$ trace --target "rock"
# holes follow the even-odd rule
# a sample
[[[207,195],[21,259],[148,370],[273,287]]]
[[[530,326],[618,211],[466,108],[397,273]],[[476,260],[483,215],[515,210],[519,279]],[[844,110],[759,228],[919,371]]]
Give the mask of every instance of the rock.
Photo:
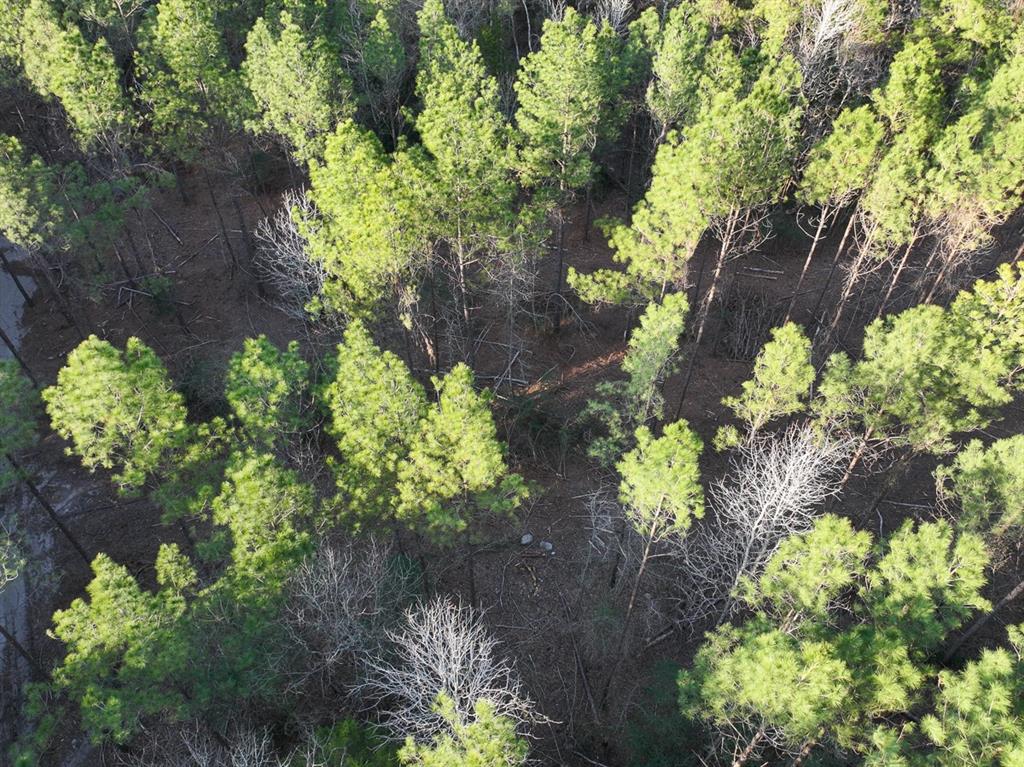
[[[540,545],[541,549],[548,553],[553,552],[554,548],[553,542],[545,541],[541,541]]]
[[[526,546],[532,543],[535,537],[530,533],[524,533],[521,538],[521,545]]]

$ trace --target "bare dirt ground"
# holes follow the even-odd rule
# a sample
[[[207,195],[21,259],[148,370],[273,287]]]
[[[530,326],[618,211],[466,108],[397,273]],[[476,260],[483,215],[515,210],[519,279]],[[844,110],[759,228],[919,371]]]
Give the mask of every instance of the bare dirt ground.
[[[616,600],[629,573],[617,573],[615,556],[591,533],[587,501],[599,489],[615,495],[615,479],[583,457],[583,445],[560,442],[560,429],[581,409],[598,381],[616,375],[629,325],[624,311],[578,309],[579,317],[568,317],[558,334],[527,328],[529,385],[499,393],[498,406],[514,466],[540,488],[516,519],[496,522],[483,532],[476,557],[477,591],[488,623],[511,653],[548,722],[537,728],[533,755],[544,764],[628,764],[620,727],[649,704],[644,690],[664,673],[665,662],[685,663],[700,638],[644,608],[628,659],[609,686],[602,661],[617,639],[621,611]],[[131,225],[146,257],[174,280],[173,306],[162,309],[124,283],[93,291],[94,300],[78,301],[77,314],[85,329],[119,345],[134,334],[154,348],[194,403],[216,402],[223,367],[245,338],[263,333],[279,345],[298,338],[308,356],[329,350],[337,338],[314,334],[261,297],[251,271],[249,247],[243,231],[276,206],[275,195],[239,197],[242,224],[225,188],[217,189],[234,256],[223,239],[200,176],[184,178],[190,203],[184,206],[173,189],[160,194],[153,204],[163,221],[145,213],[152,253],[140,223]],[[158,543],[178,539],[178,529],[161,525],[158,511],[144,501],[117,498],[105,476],[86,474],[51,434],[25,460],[37,473],[60,478],[46,489],[56,496],[75,494],[77,501],[65,515],[89,552],[104,551],[150,583]],[[703,470],[706,478],[721,475],[726,461],[709,447],[711,438],[724,417],[721,398],[736,391],[750,371],[750,359],[733,359],[704,345],[681,413],[707,441]],[[810,239],[794,231],[782,231],[759,250],[730,265],[721,289],[724,295],[758,294],[784,304],[794,285]],[[52,613],[83,593],[87,573],[68,546],[54,538],[50,552],[60,583],[37,593],[31,609],[33,649],[47,666],[57,659],[59,648],[45,633]],[[50,301],[40,301],[25,315],[24,355],[40,380],[50,384],[79,337]],[[909,514],[928,515],[934,503],[930,462],[921,460],[891,494],[871,528],[888,532]],[[583,210],[576,207],[568,244],[568,264],[584,271],[611,264],[610,253],[599,231],[582,232]],[[466,560],[457,553],[430,552],[427,574],[435,590],[468,593]],[[994,596],[1007,592],[1021,572],[1020,551],[1006,552],[989,589]],[[73,733],[66,733],[58,763],[105,764],[103,751],[83,749]],[[806,280],[809,289],[823,283],[840,229],[835,226]],[[1010,257],[1022,240],[1018,222],[1002,231],[991,262]],[[1020,604],[1003,611],[971,645],[998,639],[1000,624],[1022,619]],[[994,437],[1018,432],[1024,420],[1019,403],[990,432]],[[850,486],[844,508],[855,510],[871,492],[862,478]],[[622,214],[623,198],[617,193],[595,203],[597,215]],[[675,409],[682,381],[678,374],[665,385],[668,414]],[[800,296],[795,320],[806,322],[816,294]],[[478,372],[500,372],[501,361],[483,357]],[[847,344],[855,350],[862,317],[854,317]],[[553,267],[546,263],[539,285],[553,283]],[[714,259],[714,245],[702,249],[697,259]],[[518,543],[526,531],[535,537],[530,547]],[[554,545],[550,554],[539,547],[542,540]],[[608,685],[608,706],[600,704]],[[642,607],[655,601],[645,593]]]

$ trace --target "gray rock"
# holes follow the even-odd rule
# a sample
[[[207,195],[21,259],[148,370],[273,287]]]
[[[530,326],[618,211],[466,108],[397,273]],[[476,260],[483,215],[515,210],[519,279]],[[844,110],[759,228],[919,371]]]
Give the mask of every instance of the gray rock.
[[[524,533],[521,538],[521,545],[526,546],[532,543],[535,537],[530,533]]]

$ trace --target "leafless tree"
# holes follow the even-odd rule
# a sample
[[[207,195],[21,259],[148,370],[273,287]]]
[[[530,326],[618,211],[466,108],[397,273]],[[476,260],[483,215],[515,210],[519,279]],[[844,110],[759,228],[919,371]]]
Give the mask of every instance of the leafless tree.
[[[126,767],[283,767],[301,763],[293,758],[299,754],[283,756],[276,753],[270,733],[264,728],[253,727],[239,721],[227,734],[216,733],[200,722],[193,721],[178,725],[160,725],[146,730],[133,749],[118,754],[118,762]]]
[[[265,728],[237,722],[227,734],[216,733],[202,723],[193,721],[175,725],[165,724],[151,727],[133,742],[133,749],[116,753],[116,763],[125,767],[327,767],[331,765],[345,764],[344,755],[337,747],[326,743],[314,730],[305,731],[300,734],[298,746],[282,751],[276,747],[270,732]]]
[[[319,218],[315,208],[303,190],[288,190],[283,194],[281,206],[271,215],[258,223],[254,232],[256,243],[255,265],[260,278],[271,286],[279,296],[278,306],[288,315],[299,320],[308,319],[307,305],[320,294],[328,275],[322,262],[309,257],[306,238],[300,233],[298,223],[301,219],[306,226],[315,226]]]
[[[918,278],[920,293],[926,303],[957,286],[957,276],[966,270],[972,259],[987,251],[992,245],[992,229],[1004,221],[1006,217],[995,214],[978,201],[966,197],[948,208],[932,222],[932,232],[935,236],[936,243]]]
[[[480,29],[488,23],[496,12],[502,11],[504,4],[498,0],[446,0],[445,9],[450,19],[463,39],[471,39],[475,38]]]
[[[737,606],[733,592],[742,577],[757,577],[782,540],[791,535],[809,530],[824,501],[838,492],[840,476],[851,446],[848,440],[828,437],[818,433],[812,425],[792,426],[779,435],[759,435],[742,444],[731,459],[729,472],[711,485],[709,496],[711,513],[677,544],[673,559],[681,588],[680,605],[683,618],[692,624],[711,618],[725,619]]]
[[[494,257],[488,259],[484,268],[488,294],[491,304],[503,315],[505,359],[505,367],[495,380],[495,388],[506,382],[510,385],[526,380],[525,358],[529,353],[518,329],[526,320],[540,321],[541,315],[532,310],[536,298],[537,254],[540,244],[535,238],[519,235],[507,243]]]
[[[563,18],[567,5],[567,0],[541,0],[540,4],[545,17],[557,22]]]
[[[835,115],[853,95],[865,93],[876,84],[885,71],[884,63],[870,29],[861,0],[806,0],[801,17],[793,36],[791,48],[800,63],[803,74],[802,91],[809,104],[807,119],[810,139],[815,138],[827,129]]]
[[[605,22],[619,34],[623,34],[626,30],[628,22],[632,12],[632,0],[595,0],[593,7],[593,12],[598,24]]]
[[[371,540],[368,545],[359,549],[324,544],[300,566],[292,579],[285,610],[285,627],[293,646],[298,648],[301,658],[289,684],[289,691],[317,694],[324,700],[333,700],[354,676],[363,656],[379,654],[385,635],[384,623],[388,620],[388,610],[381,586],[387,582],[389,548]]]
[[[387,656],[369,657],[366,662],[366,679],[361,685],[361,692],[379,707],[381,727],[386,736],[399,741],[410,736],[421,742],[429,741],[450,726],[434,709],[438,695],[443,692],[454,701],[457,716],[463,724],[472,721],[474,705],[479,699],[487,699],[494,705],[497,714],[513,719],[521,727],[535,720],[533,703],[523,691],[521,681],[509,660],[498,655],[498,643],[485,629],[478,614],[470,607],[446,597],[409,609],[403,629],[389,633],[391,651]]]

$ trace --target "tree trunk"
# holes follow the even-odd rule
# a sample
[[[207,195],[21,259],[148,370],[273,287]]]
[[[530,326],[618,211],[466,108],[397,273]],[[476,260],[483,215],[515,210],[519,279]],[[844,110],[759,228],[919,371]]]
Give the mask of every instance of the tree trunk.
[[[243,237],[243,243],[245,244],[247,257],[251,261],[253,257],[254,249],[252,245],[250,234],[242,209],[237,196],[232,195],[231,199],[233,204]]]
[[[49,517],[52,523],[56,526],[69,542],[89,569],[91,561],[84,549],[63,522],[54,508],[45,498],[27,473],[23,471],[10,453],[4,456],[17,473],[32,495]]]
[[[616,650],[612,669],[609,674],[600,698],[602,708],[605,704],[612,684],[622,663],[625,646],[640,585],[649,559],[652,546],[655,538],[653,529],[647,539],[639,568],[632,587],[622,628]]]
[[[908,242],[901,259],[896,269],[893,274],[886,291],[874,315],[874,319],[881,317],[890,297],[898,282],[901,274],[906,265],[913,246],[916,241],[916,232]]]
[[[756,747],[764,737],[764,728],[757,731],[745,747],[736,757],[732,763],[732,767],[742,767],[753,753]]]
[[[685,398],[691,379],[696,358],[699,350],[695,343],[694,344],[688,361],[681,392],[678,400],[673,419],[674,421],[679,419],[683,402]],[[706,258],[701,260],[701,262],[696,283],[693,304],[695,307],[700,299],[700,294],[706,262]]]
[[[17,652],[28,664],[33,674],[37,678],[44,678],[46,674],[36,660],[32,657],[24,646],[17,640],[15,636],[11,633],[0,623],[0,634]]]
[[[722,239],[710,285],[707,293],[700,305],[695,345],[699,345],[706,327],[706,323],[715,295],[727,253],[730,246],[734,228],[740,211],[733,210],[729,216],[725,233]]]
[[[175,181],[176,187],[182,202],[184,205],[188,205],[190,201],[186,193],[181,177],[181,169],[180,164],[175,163],[173,174]]]
[[[628,159],[626,172],[625,195],[625,220],[628,225],[631,221],[632,205],[632,192],[636,147],[637,149],[637,134],[638,130],[637,121],[638,117],[634,116],[633,123],[633,127],[630,144],[628,152]]]
[[[41,272],[57,304],[58,310],[76,331],[81,341],[87,337],[86,336],[81,326],[72,313],[58,287],[54,282],[50,272],[48,264],[37,254],[33,255],[36,260],[37,269]]]
[[[812,323],[815,327],[818,323],[818,313],[836,272],[847,242],[850,233],[853,227],[857,212],[855,209],[850,217],[839,245],[831,263],[830,270],[827,276],[824,284],[812,311]]]
[[[469,533],[469,529],[467,526],[465,536],[465,542],[467,553],[468,582],[470,594],[470,603],[474,610],[477,606],[477,594],[475,572],[475,562],[474,551]]]
[[[837,304],[834,316],[828,327],[829,334],[833,334],[838,326],[845,309],[845,306],[851,295],[858,279],[861,267],[864,261],[867,257],[867,253],[873,237],[869,235],[867,240],[864,244],[858,251],[854,264],[845,282],[843,292]]]
[[[796,285],[790,298],[783,324],[789,323],[795,304],[797,298],[804,282],[815,251],[820,240],[826,219],[829,214],[827,207],[823,207],[820,213],[819,222],[817,226],[811,246],[806,257]]]
[[[431,275],[431,302],[432,328],[434,351],[434,362],[435,374],[440,374],[440,353],[441,349],[439,333],[440,332],[436,298],[436,284],[433,275]]]
[[[23,371],[32,383],[34,387],[38,388],[39,384],[37,379],[9,337],[0,326],[0,339],[8,349]]]
[[[16,287],[22,296],[27,306],[31,307],[34,306],[33,299],[22,284],[20,280],[13,270],[11,265],[6,255],[6,248],[0,247],[0,263],[10,276]]]
[[[851,459],[838,486],[838,492],[844,490],[853,473],[863,456],[868,446],[870,438],[873,434],[873,428],[869,428],[865,433],[860,444]]]
[[[988,612],[975,621],[971,626],[947,651],[941,660],[944,665],[950,662],[964,643],[986,625],[997,612],[1019,596],[1024,592],[1024,580],[1022,580]]]
[[[789,767],[800,767],[800,766],[810,754],[817,742],[817,738],[812,738],[805,742]]]
[[[928,292],[924,298],[923,303],[930,303],[944,281],[946,273],[953,258],[946,258],[939,270]]]
[[[556,298],[556,302],[554,324],[554,331],[557,335],[560,331],[562,316],[562,275],[564,263],[564,241],[565,219],[563,209],[559,207],[557,213],[557,248],[558,252],[557,265],[557,270],[554,290]]]
[[[230,239],[219,205],[217,201],[209,174],[204,166],[202,171],[204,180],[224,241],[232,260],[231,275],[231,279],[234,280],[234,275],[238,262],[237,256],[231,244]]]
[[[129,269],[116,245],[112,245],[116,259],[129,285],[133,287],[138,287],[135,278]]]
[[[156,258],[155,248],[153,242],[149,229],[141,212],[135,205],[132,209],[146,239],[151,263],[154,273],[159,273],[160,268]]]
[[[878,486],[878,490],[870,506],[865,513],[865,517],[869,517],[876,510],[905,472],[911,460],[915,457],[916,453],[911,452],[901,457],[891,466],[884,472],[883,476],[876,479]]]
[[[127,243],[134,259],[140,276],[145,275],[148,269],[144,264],[141,256],[141,252],[137,245],[129,227],[126,224],[123,229]]]
[[[678,419],[681,408],[690,384],[700,345],[720,275],[738,214],[738,210],[730,214],[725,235],[722,240],[710,286],[706,297],[701,302],[700,289],[704,268],[703,259],[698,277],[695,300],[695,305],[699,302],[697,331],[693,345],[693,350],[689,360],[680,397],[676,408],[675,419]]]
[[[716,329],[710,347],[712,354],[716,354],[726,325],[728,314],[728,309],[736,289],[737,282],[740,276],[738,268],[734,268],[731,280],[721,303],[721,309],[719,315],[719,324]]]

